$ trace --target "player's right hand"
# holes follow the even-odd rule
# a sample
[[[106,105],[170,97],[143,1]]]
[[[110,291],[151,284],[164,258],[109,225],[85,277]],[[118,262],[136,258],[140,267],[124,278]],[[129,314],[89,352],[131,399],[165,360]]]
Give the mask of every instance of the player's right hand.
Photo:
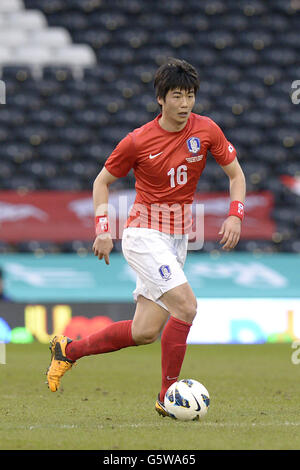
[[[101,261],[104,257],[106,265],[109,265],[109,255],[113,247],[113,243],[112,241],[111,234],[109,233],[104,233],[102,234],[97,236],[94,242],[93,247],[93,251],[96,257],[97,256]]]

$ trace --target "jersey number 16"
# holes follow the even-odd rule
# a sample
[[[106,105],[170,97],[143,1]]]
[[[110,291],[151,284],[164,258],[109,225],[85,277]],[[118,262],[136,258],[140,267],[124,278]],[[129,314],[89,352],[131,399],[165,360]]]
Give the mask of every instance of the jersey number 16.
[[[177,171],[176,172],[174,168],[171,168],[167,174],[169,177],[170,175],[170,185],[173,189],[176,185],[176,183],[180,185],[183,185],[187,183],[187,166],[185,165],[180,165],[177,169]],[[175,179],[175,173],[176,175],[176,182]]]

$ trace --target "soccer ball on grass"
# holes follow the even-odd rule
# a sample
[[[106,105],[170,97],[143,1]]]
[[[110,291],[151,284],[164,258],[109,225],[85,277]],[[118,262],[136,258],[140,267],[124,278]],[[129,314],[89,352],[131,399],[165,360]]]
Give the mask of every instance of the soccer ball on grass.
[[[208,410],[210,402],[209,393],[203,384],[193,379],[183,379],[172,384],[165,394],[164,403],[166,409],[173,418],[184,421],[198,420],[204,417]]]

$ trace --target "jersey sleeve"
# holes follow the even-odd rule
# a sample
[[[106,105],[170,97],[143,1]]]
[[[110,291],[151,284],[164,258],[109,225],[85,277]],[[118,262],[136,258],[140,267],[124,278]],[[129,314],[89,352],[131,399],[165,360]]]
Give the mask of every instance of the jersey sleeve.
[[[232,144],[227,140],[222,130],[214,121],[210,120],[210,135],[211,145],[209,149],[212,154],[219,165],[224,166],[229,164],[235,159],[236,155],[236,150]]]
[[[112,175],[118,178],[121,177],[125,177],[134,165],[136,157],[136,152],[132,137],[130,133],[124,138],[123,138],[115,148],[106,161],[104,166]]]

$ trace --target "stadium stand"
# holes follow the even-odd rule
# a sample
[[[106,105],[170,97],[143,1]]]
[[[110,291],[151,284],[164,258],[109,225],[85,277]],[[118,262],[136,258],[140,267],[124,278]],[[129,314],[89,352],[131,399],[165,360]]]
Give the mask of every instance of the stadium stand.
[[[300,221],[299,214],[300,192],[283,183],[282,176],[300,178],[299,109],[291,100],[291,83],[300,77],[299,52],[299,2],[292,0],[255,1],[177,0],[170,2],[149,0],[0,0],[0,77],[6,84],[6,105],[0,107],[0,190],[55,190],[72,191],[89,190],[104,161],[119,140],[128,132],[155,117],[158,111],[153,91],[153,75],[158,66],[169,56],[180,57],[193,63],[199,71],[202,80],[194,112],[209,116],[218,123],[235,146],[246,176],[248,191],[272,191],[275,201],[272,217],[276,224],[276,230],[270,240],[241,240],[237,249],[241,251],[286,252],[300,253]],[[14,246],[1,241],[0,251],[34,251],[38,248],[47,252],[90,250],[90,244],[81,240],[59,246],[49,242],[32,241]],[[198,191],[224,191],[228,187],[213,162],[209,162],[198,184]],[[133,179],[131,175],[118,183],[118,188],[133,188]],[[204,251],[216,250],[216,242],[205,243]]]

